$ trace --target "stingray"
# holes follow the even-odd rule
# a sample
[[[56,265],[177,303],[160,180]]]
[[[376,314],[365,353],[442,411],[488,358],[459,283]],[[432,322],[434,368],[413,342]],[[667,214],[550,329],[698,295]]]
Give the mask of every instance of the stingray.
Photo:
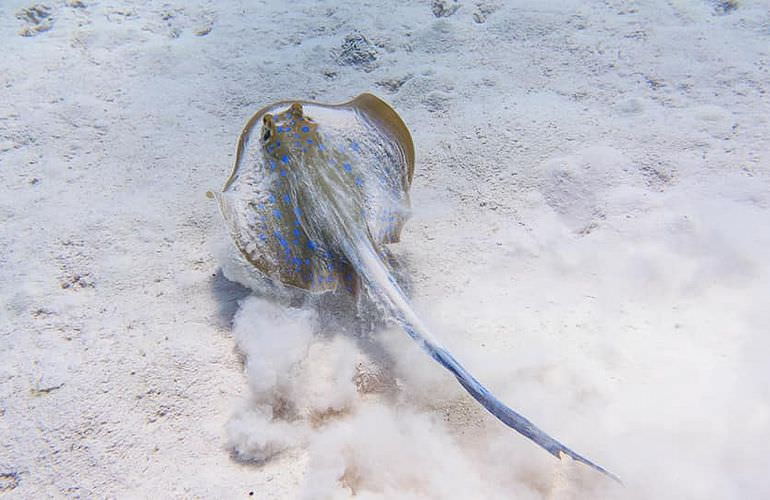
[[[396,280],[386,258],[384,245],[398,241],[410,207],[409,191],[414,171],[414,145],[406,125],[390,106],[374,95],[363,94],[349,102],[333,105],[304,101],[281,101],[262,108],[249,120],[239,138],[234,170],[217,198],[224,218],[237,247],[248,262],[272,280],[317,294],[342,289],[357,294],[363,289],[372,300],[394,317],[406,333],[432,358],[451,373],[468,393],[497,418],[558,458],[563,454],[585,464],[618,481],[618,477],[554,439],[525,417],[505,405],[464,368],[432,334],[415,312]]]

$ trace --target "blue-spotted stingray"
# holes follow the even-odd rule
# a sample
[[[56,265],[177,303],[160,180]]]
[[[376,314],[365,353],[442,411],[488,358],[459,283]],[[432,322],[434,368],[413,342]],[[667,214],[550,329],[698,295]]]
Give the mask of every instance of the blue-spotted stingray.
[[[457,361],[430,332],[413,309],[384,258],[384,245],[397,241],[410,209],[409,190],[414,172],[414,148],[410,133],[401,118],[388,104],[372,94],[362,94],[348,103],[329,105],[305,101],[282,101],[260,109],[248,122],[239,138],[234,171],[217,197],[223,215],[238,249],[253,266],[275,281],[316,293],[344,289],[357,294],[362,290],[394,317],[408,335],[433,359],[453,374],[466,391],[497,418],[558,458],[564,454],[618,480],[615,475],[552,438],[527,419],[501,402]]]

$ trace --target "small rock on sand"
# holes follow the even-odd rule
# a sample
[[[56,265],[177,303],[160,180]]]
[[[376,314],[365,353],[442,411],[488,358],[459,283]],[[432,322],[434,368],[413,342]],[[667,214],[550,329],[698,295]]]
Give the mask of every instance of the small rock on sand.
[[[340,49],[333,54],[338,63],[342,65],[348,65],[363,69],[368,72],[373,70],[376,66],[376,62],[378,53],[376,48],[362,33],[351,33],[345,37],[344,41]]]
[[[432,11],[435,17],[439,18],[442,17],[448,17],[454,14],[461,6],[458,0],[433,0],[432,5]]]
[[[21,9],[16,14],[17,19],[24,21],[28,24],[19,31],[20,36],[30,37],[49,30],[52,28],[54,21],[51,8],[42,4],[37,4],[30,7]]]

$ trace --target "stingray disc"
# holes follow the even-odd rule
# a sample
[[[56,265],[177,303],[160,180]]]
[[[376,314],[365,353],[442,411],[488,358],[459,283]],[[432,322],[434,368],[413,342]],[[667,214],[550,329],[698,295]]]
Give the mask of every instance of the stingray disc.
[[[282,101],[261,109],[249,120],[239,138],[234,169],[222,192],[217,195],[220,207],[237,247],[249,262],[266,275],[285,284],[317,292],[333,290],[340,286],[352,289],[356,273],[336,244],[322,235],[332,233],[321,227],[327,222],[305,218],[305,209],[315,201],[306,186],[317,179],[309,169],[325,169],[323,178],[336,185],[330,187],[336,194],[346,196],[355,201],[361,224],[376,248],[383,244],[398,241],[401,229],[408,215],[409,203],[408,191],[412,180],[414,165],[414,149],[410,133],[397,113],[382,100],[371,94],[362,94],[348,103],[332,105],[303,101]]]

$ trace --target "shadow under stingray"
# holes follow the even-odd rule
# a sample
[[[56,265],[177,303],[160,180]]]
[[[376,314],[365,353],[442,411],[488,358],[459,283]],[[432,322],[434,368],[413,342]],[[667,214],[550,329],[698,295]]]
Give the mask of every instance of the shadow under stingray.
[[[210,282],[211,293],[215,299],[217,306],[217,312],[216,317],[218,326],[228,329],[232,328],[234,317],[238,310],[240,301],[252,293],[252,290],[236,282],[226,278],[221,268],[213,276]]]

